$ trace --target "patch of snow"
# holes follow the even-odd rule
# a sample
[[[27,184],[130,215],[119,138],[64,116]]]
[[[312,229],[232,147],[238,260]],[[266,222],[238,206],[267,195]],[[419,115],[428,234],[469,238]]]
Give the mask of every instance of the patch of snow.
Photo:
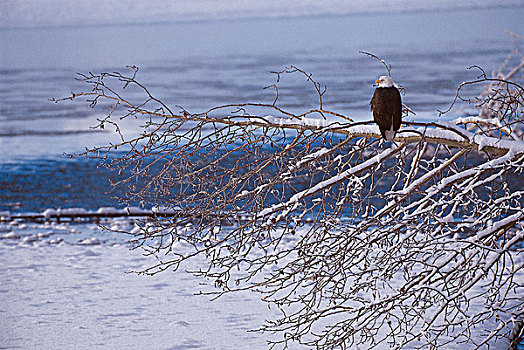
[[[296,166],[297,168],[301,167],[301,165],[314,159],[320,158],[321,157],[326,154],[330,152],[330,149],[324,147],[319,150],[310,154],[307,155],[298,162],[297,162]]]
[[[62,243],[64,240],[64,239],[60,237],[58,238],[49,240],[48,243],[48,244],[53,245]]]
[[[38,238],[46,238],[52,235],[54,233],[52,232],[39,232],[37,235]]]
[[[119,214],[123,212],[122,210],[117,209],[113,207],[100,207],[96,212],[96,213],[101,214]]]
[[[24,237],[22,241],[25,243],[29,243],[36,242],[38,239],[39,238],[35,235],[30,235],[25,237]]]
[[[130,234],[139,234],[143,232],[143,231],[140,226],[139,226],[135,224],[136,225],[134,225],[132,230],[130,230]]]
[[[129,215],[139,215],[149,213],[150,211],[136,207],[127,207],[123,210]]]
[[[87,239],[79,240],[78,243],[80,245],[100,245],[101,243],[101,241],[97,238],[85,238]]]
[[[454,222],[454,217],[451,213],[441,218],[440,219],[441,222],[445,222],[450,223]]]
[[[87,210],[83,208],[66,208],[62,209],[58,209],[57,212],[58,215],[65,215],[72,216],[86,214],[87,212]]]
[[[57,216],[58,214],[57,210],[53,209],[45,209],[43,213],[44,217],[47,219],[51,218],[53,216]]]
[[[11,231],[11,232],[5,234],[1,236],[0,237],[2,239],[19,239],[21,238],[20,234],[16,233],[15,231]]]
[[[165,206],[156,206],[151,209],[151,210],[153,213],[162,214],[174,214],[181,210],[180,209],[179,207],[174,207],[176,208]]]

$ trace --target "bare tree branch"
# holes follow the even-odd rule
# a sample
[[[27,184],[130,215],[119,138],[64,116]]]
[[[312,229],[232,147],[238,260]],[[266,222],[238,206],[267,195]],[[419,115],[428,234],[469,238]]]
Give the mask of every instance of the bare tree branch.
[[[98,159],[119,174],[112,185],[125,189],[124,203],[171,210],[173,214],[139,222],[140,232],[132,232],[135,244],[158,261],[140,273],[153,274],[179,267],[186,261],[200,255],[207,263],[194,273],[214,281],[218,295],[243,290],[260,292],[264,300],[281,311],[281,317],[264,325],[261,330],[280,335],[269,340],[274,347],[285,347],[293,341],[322,349],[378,346],[434,348],[451,343],[477,348],[514,335],[523,318],[522,282],[524,226],[522,174],[524,167],[523,113],[523,86],[517,79],[524,66],[509,68],[509,74],[488,78],[482,68],[480,77],[460,84],[449,109],[440,114],[449,113],[463,101],[476,109],[476,115],[462,115],[453,121],[405,122],[392,145],[381,142],[377,127],[370,121],[354,121],[349,117],[326,109],[323,99],[327,89],[298,67],[292,66],[276,72],[276,83],[266,88],[274,93],[270,103],[250,102],[218,106],[194,114],[180,106],[168,107],[136,80],[137,68],[128,76],[118,73],[84,74],[78,78],[92,88],[55,101],[85,99],[93,106],[108,107],[107,117],[99,120],[98,127],[113,125],[122,142],[87,150],[84,155]],[[280,107],[279,82],[291,73],[304,76],[318,97],[318,108],[295,114]],[[118,126],[130,117],[144,121],[140,132],[126,139]],[[497,327],[481,332],[484,322],[496,319]],[[474,86],[481,91],[478,96],[466,97]],[[373,54],[363,53],[379,60],[390,73],[390,66]]]

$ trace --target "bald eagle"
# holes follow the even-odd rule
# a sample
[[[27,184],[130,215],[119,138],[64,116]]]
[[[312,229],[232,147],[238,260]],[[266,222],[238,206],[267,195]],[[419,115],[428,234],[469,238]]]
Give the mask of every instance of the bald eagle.
[[[392,141],[401,124],[402,112],[402,103],[400,93],[392,79],[387,76],[381,76],[378,80],[374,81],[377,85],[370,103],[375,123],[379,126],[381,134],[386,141]]]

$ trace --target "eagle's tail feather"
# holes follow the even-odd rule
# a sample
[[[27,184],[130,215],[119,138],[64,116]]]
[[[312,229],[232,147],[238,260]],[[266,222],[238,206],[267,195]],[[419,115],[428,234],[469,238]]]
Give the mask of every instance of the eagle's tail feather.
[[[382,133],[386,141],[391,141],[395,138],[396,132],[394,129],[394,128],[392,124],[389,130],[384,130]]]

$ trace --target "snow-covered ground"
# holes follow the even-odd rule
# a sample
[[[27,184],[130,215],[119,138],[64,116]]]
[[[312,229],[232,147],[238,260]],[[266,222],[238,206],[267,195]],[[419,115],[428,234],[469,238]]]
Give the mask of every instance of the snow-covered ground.
[[[0,306],[0,344],[0,348],[43,349],[217,349],[265,349],[268,335],[248,330],[260,327],[266,319],[275,319],[277,314],[259,299],[259,295],[248,292],[239,292],[211,301],[211,297],[194,293],[215,290],[212,283],[188,274],[184,270],[203,266],[203,260],[195,259],[176,272],[166,271],[153,276],[139,275],[130,272],[144,269],[154,263],[151,257],[143,256],[141,250],[131,250],[132,244],[127,241],[129,236],[105,230],[94,224],[84,223],[22,223],[13,221],[0,223]],[[473,330],[472,337],[478,339],[499,323],[493,318]],[[129,220],[111,219],[103,223],[116,229],[132,231],[133,225]],[[491,345],[490,349],[507,349],[507,342],[499,341]],[[456,343],[443,348],[455,350]],[[304,349],[294,343],[292,349]],[[523,278],[522,273],[515,278]]]
[[[131,250],[124,237],[102,231],[94,224],[24,224],[16,225],[0,224],[0,317],[0,348],[5,349],[209,349],[264,349],[266,344],[263,334],[247,331],[261,325],[266,318],[274,316],[264,303],[260,302],[257,295],[245,292],[223,297],[211,303],[210,296],[195,296],[194,293],[210,289],[202,281],[182,271],[164,273],[153,276],[142,276],[128,272],[146,267],[151,261],[138,250]]]

